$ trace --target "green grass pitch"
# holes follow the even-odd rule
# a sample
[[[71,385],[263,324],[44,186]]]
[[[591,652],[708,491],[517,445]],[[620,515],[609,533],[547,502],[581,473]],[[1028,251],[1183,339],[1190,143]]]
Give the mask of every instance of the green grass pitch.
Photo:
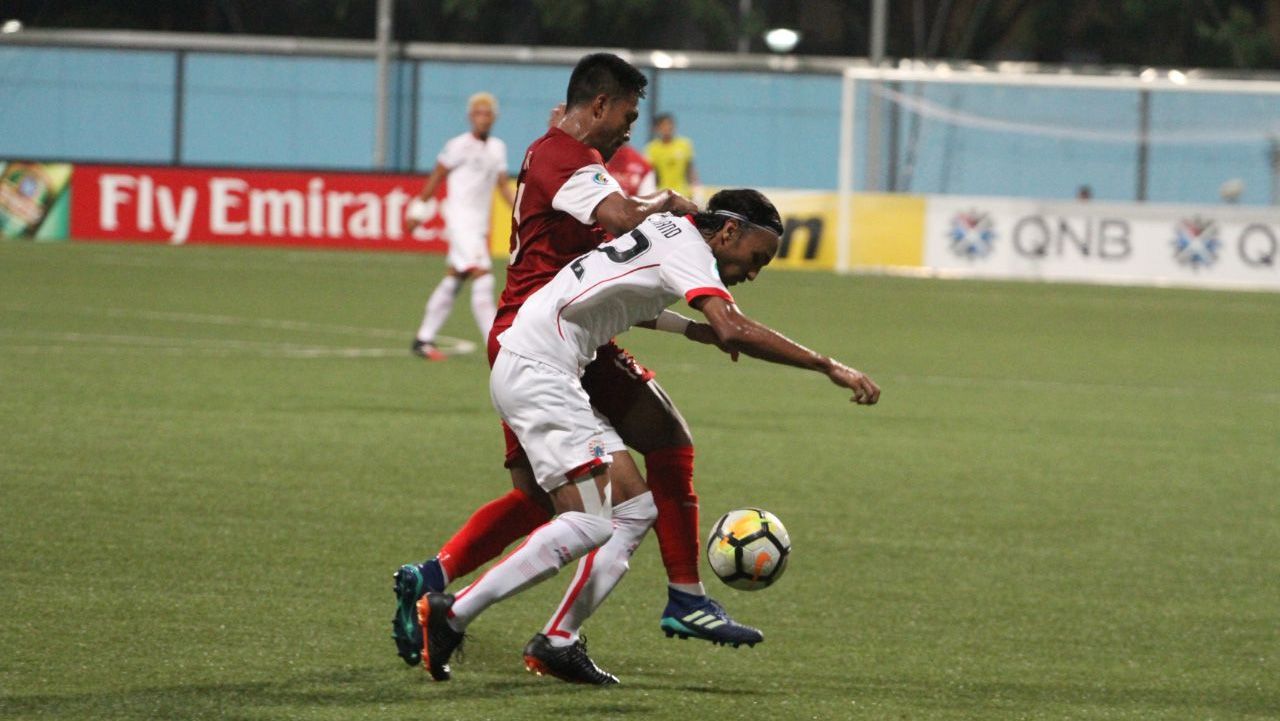
[[[748,313],[869,372],[884,388],[880,406],[861,409],[817,375],[725,356],[670,335],[634,330],[622,342],[656,372],[694,428],[704,527],[729,508],[760,504],[784,519],[796,549],[779,585],[750,595],[708,583],[733,614],[766,630],[764,645],[736,650],[664,638],[657,629],[665,583],[653,538],[636,553],[631,574],[589,627],[592,655],[624,680],[616,690],[581,689],[524,673],[518,652],[553,608],[568,574],[489,611],[449,684],[434,684],[396,658],[389,634],[392,571],[435,550],[475,506],[509,487],[480,352],[426,365],[406,352],[427,294],[443,270],[440,257],[245,249],[0,243],[0,718],[11,719],[1061,719],[1274,719],[1280,716],[1280,295],[860,277],[770,271],[736,294]],[[446,334],[477,339],[464,296]]]

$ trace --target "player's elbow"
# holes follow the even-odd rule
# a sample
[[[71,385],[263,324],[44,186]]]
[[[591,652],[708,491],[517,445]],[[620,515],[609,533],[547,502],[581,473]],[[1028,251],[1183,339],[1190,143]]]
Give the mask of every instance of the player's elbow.
[[[743,351],[748,349],[751,345],[751,328],[744,324],[730,321],[722,324],[712,325],[722,345],[729,349]]]

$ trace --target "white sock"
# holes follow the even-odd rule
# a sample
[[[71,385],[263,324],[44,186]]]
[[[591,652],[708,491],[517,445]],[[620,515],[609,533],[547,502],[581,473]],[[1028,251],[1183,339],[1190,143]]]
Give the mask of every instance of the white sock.
[[[696,583],[669,583],[670,588],[689,594],[699,596],[706,596],[705,588],[701,582]]]
[[[563,513],[537,529],[509,555],[456,595],[449,624],[460,632],[486,608],[556,574],[562,567],[606,543],[613,533],[612,523],[605,517],[570,511]]]
[[[434,342],[436,335],[447,319],[452,309],[455,298],[461,287],[461,279],[453,275],[446,275],[432,293],[427,302],[425,309],[424,317],[416,336],[417,340],[429,343]]]
[[[483,339],[487,341],[496,313],[494,294],[495,281],[491,272],[475,278],[472,282],[471,299],[471,305],[474,318]]]
[[[580,560],[569,589],[543,631],[554,646],[567,646],[577,641],[582,626],[603,602],[620,581],[629,568],[629,559],[657,518],[657,510],[650,493],[646,492],[613,507],[612,518],[613,534],[609,541]]]

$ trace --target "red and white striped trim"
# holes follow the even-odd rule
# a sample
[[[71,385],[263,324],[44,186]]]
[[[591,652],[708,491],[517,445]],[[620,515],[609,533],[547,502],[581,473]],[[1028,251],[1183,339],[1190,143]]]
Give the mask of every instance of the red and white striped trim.
[[[685,302],[691,304],[693,300],[699,297],[712,296],[721,298],[731,303],[735,302],[732,295],[728,292],[720,288],[712,287],[703,287],[690,290],[685,293]]]

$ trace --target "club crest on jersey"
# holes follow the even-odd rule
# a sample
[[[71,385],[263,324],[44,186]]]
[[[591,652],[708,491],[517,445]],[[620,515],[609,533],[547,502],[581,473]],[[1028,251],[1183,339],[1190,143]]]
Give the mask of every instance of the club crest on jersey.
[[[1191,218],[1184,218],[1175,225],[1175,236],[1171,242],[1174,250],[1174,259],[1180,264],[1196,270],[1209,267],[1217,262],[1222,243],[1218,236],[1218,226],[1215,221],[1196,216]]]
[[[989,255],[993,250],[996,237],[992,219],[987,213],[975,210],[957,213],[951,220],[948,236],[950,248],[957,256],[971,260],[982,259]]]
[[[598,438],[592,438],[588,443],[588,454],[593,458],[599,459],[604,457],[605,453],[605,448],[602,439]]]
[[[601,172],[596,172],[592,177],[593,182],[599,185],[608,185],[608,177],[605,173]]]

